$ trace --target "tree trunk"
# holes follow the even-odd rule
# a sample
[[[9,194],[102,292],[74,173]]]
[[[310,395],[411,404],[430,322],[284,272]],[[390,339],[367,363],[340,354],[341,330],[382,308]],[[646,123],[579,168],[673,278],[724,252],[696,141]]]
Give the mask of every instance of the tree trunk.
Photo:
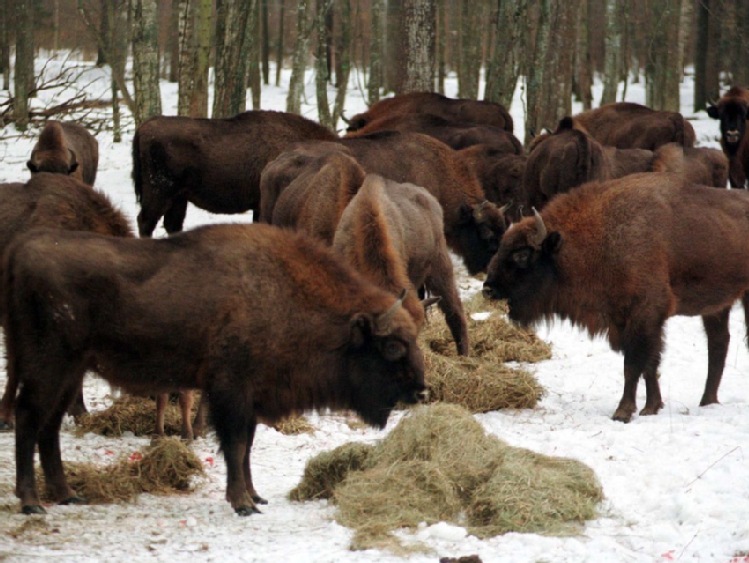
[[[694,67],[695,67],[693,109],[696,112],[706,108],[708,100],[706,79],[707,77],[707,59],[709,31],[710,11],[710,0],[702,0],[697,4],[696,31],[696,41]]]
[[[400,69],[403,63],[401,47],[402,47],[401,33],[403,21],[403,4],[404,0],[387,0],[386,5],[386,42],[384,70],[384,88],[386,92],[395,92],[399,86]]]
[[[122,89],[120,82],[124,82],[124,70],[127,58],[129,40],[128,11],[124,0],[110,1],[107,6],[108,18],[110,23],[109,32],[106,42],[107,48],[105,55],[110,61],[109,65],[112,70],[113,131],[114,142],[121,142],[120,105],[120,96]],[[131,99],[128,107],[132,110],[134,104]],[[124,92],[129,100],[129,94]]]
[[[17,130],[23,131],[27,129],[29,121],[29,97],[34,87],[34,80],[33,4],[32,0],[15,0],[15,7],[14,22],[16,30],[16,48],[14,94],[14,119]]]
[[[179,34],[180,14],[177,0],[173,0],[171,4],[169,24],[169,32],[167,42],[167,51],[169,64],[168,81],[174,83],[178,83],[179,73],[180,45],[179,40]]]
[[[575,67],[577,70],[575,85],[575,94],[578,100],[582,103],[584,111],[592,108],[592,97],[593,75],[592,60],[590,52],[590,32],[589,3],[593,0],[582,0],[580,7],[580,11],[578,41],[576,52],[576,60]]]
[[[603,82],[603,90],[601,100],[601,105],[615,102],[617,97],[617,91],[620,75],[620,66],[622,62],[621,53],[621,22],[619,16],[619,0],[606,0],[605,14],[606,18],[605,51]]]
[[[458,90],[458,96],[464,98],[477,99],[480,76],[480,68],[482,60],[481,49],[482,30],[485,17],[483,9],[484,3],[473,0],[460,0],[460,47],[458,55],[458,75],[459,79]]]
[[[371,0],[371,7],[370,58],[370,67],[367,98],[368,104],[372,105],[380,99],[380,90],[382,86],[383,72],[382,65],[383,55],[382,51],[383,43],[381,39],[382,35],[382,21],[385,5],[385,0]]]
[[[9,33],[10,7],[7,0],[0,0],[0,73],[2,76],[2,89],[10,91],[10,37]]]
[[[487,71],[487,77],[484,98],[489,101],[500,103],[506,107],[510,107],[522,66],[523,38],[524,31],[527,27],[527,0],[498,0],[497,17],[495,27],[493,49]]]
[[[310,31],[311,27],[307,25],[308,11],[308,7],[307,0],[298,0],[297,5],[297,39],[293,57],[292,70],[287,97],[287,107],[286,111],[292,113],[301,113],[301,100],[304,88],[304,76],[306,65],[306,60]]]
[[[340,25],[340,35],[337,52],[336,91],[332,120],[334,129],[343,113],[351,67],[351,7],[350,0],[339,0],[341,10],[339,19]]]
[[[657,110],[680,111],[679,87],[682,74],[679,39],[680,29],[682,0],[654,0],[651,31],[651,42],[646,65],[646,105]]]
[[[737,44],[734,53],[734,64],[733,68],[734,84],[749,87],[749,2],[746,0],[737,0],[736,12],[737,28]]]
[[[403,4],[402,53],[404,64],[401,68],[405,71],[396,93],[403,93],[419,91],[434,91],[434,78],[436,15],[436,7],[435,0],[404,0]]]
[[[212,117],[230,117],[246,110],[246,60],[242,56],[245,48],[247,21],[249,10],[245,2],[238,0],[217,0],[216,7],[216,55],[214,100]]]
[[[246,6],[248,10],[246,37],[243,57],[247,62],[247,84],[251,88],[252,102],[253,109],[260,109],[261,103],[260,51],[261,47],[260,34],[260,6],[258,0],[246,0]]]
[[[96,66],[99,67],[108,64],[106,53],[111,49],[111,45],[105,43],[111,36],[112,20],[113,12],[109,9],[114,6],[110,0],[100,0],[100,19],[99,34],[103,41],[97,41],[97,57]]]
[[[270,49],[269,42],[269,15],[268,0],[261,0],[260,9],[260,23],[262,39],[261,40],[261,56],[263,83],[268,86],[269,83],[269,53]]]
[[[284,38],[285,1],[286,0],[280,0],[279,17],[279,26],[276,44],[276,66],[275,85],[279,87],[280,83],[281,71],[283,66]]]
[[[446,56],[447,29],[446,24],[446,13],[445,0],[438,0],[437,5],[437,36],[436,45],[437,53],[436,57],[437,73],[437,92],[444,95],[445,93],[445,83],[447,71]]]
[[[157,40],[158,33],[157,4],[156,0],[130,0],[130,20],[132,24],[133,67],[133,79],[135,110],[134,117],[137,126],[150,117],[162,113],[161,99],[159,85],[159,54]]]
[[[329,29],[327,23],[329,11],[332,11],[332,0],[317,0],[316,28],[317,32],[317,53],[315,69],[316,96],[317,100],[319,122],[326,127],[332,128],[333,124],[327,97],[327,84],[329,69],[329,59],[328,55],[329,51]]]
[[[550,22],[550,5],[552,0],[540,0],[538,18],[535,28],[536,32],[535,43],[526,66],[527,72],[527,102],[525,132],[526,130],[525,141],[526,147],[534,136],[540,133],[543,125],[542,116],[542,88],[545,83],[546,63],[546,58],[549,48]]]

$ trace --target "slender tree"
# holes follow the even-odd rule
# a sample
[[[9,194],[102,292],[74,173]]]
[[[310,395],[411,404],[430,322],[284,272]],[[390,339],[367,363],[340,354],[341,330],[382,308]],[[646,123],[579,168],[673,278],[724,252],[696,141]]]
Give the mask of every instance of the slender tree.
[[[29,123],[29,98],[34,88],[34,51],[33,4],[32,0],[15,0],[14,22],[16,30],[16,48],[14,94],[14,119],[16,127],[19,131],[25,131]]]
[[[502,104],[506,107],[510,107],[519,76],[520,76],[523,62],[523,30],[527,29],[527,0],[497,0],[497,14],[494,23],[494,39],[492,51],[488,66],[485,93],[485,99]]]
[[[124,81],[124,72],[127,56],[129,34],[128,27],[128,12],[126,8],[126,0],[112,0],[107,4],[108,20],[111,24],[108,29],[107,46],[108,58],[111,70],[111,81],[113,112],[113,142],[121,142],[122,138],[121,129],[120,100],[121,89],[119,85],[120,80]],[[119,69],[115,72],[114,68]]]
[[[645,69],[646,79],[646,105],[658,110],[680,111],[679,87],[682,74],[680,53],[681,49],[679,41],[682,16],[682,0],[652,0],[651,26],[650,30],[651,42]]]
[[[247,61],[247,84],[251,88],[252,102],[253,109],[260,109],[261,103],[261,78],[260,61],[261,53],[260,20],[260,2],[257,0],[246,0],[246,6],[248,10],[246,37],[245,42],[243,58]]]
[[[527,66],[527,100],[525,129],[526,133],[525,140],[526,146],[533,137],[540,132],[543,126],[542,109],[543,102],[542,87],[545,82],[547,69],[546,58],[549,48],[551,0],[540,0],[538,14],[535,26],[535,42],[532,49],[528,53],[529,57]]]
[[[169,13],[169,31],[166,48],[166,57],[168,61],[168,74],[167,78],[169,82],[178,83],[179,71],[180,47],[179,39],[180,13],[179,0],[172,0]]]
[[[135,107],[134,117],[137,126],[153,115],[160,115],[162,111],[159,83],[159,56],[157,38],[158,34],[157,17],[158,8],[156,0],[130,0],[130,13],[133,55],[133,80]]]
[[[383,61],[382,22],[385,5],[385,0],[371,0],[371,21],[370,44],[370,68],[367,95],[367,100],[370,105],[378,101],[380,97],[380,91],[382,86],[383,76],[382,60]]]
[[[10,85],[10,48],[9,19],[10,10],[8,0],[0,0],[0,74],[2,77],[2,88],[9,91]]]
[[[337,126],[339,120],[342,116],[346,97],[351,67],[351,49],[352,35],[351,30],[352,26],[351,21],[351,5],[350,0],[338,0],[340,11],[339,21],[340,25],[339,38],[337,50],[336,93],[332,118],[333,127]]]
[[[622,62],[622,33],[619,6],[619,0],[606,0],[605,10],[606,24],[605,47],[605,58],[603,78],[603,90],[600,104],[608,104],[616,101],[617,91],[620,75],[620,69]]]
[[[334,125],[328,104],[327,89],[327,85],[329,73],[329,36],[328,15],[332,10],[333,3],[332,0],[317,0],[317,13],[315,18],[317,35],[317,53],[315,69],[316,96],[317,100],[319,122],[323,125],[332,128]]]
[[[300,113],[301,109],[301,101],[304,85],[305,59],[307,52],[311,27],[307,24],[308,16],[308,5],[307,0],[298,0],[297,5],[297,39],[293,56],[292,71],[289,84],[289,90],[287,96],[287,111],[293,113]]]
[[[276,42],[276,64],[275,85],[280,86],[281,71],[283,67],[284,39],[284,30],[285,10],[286,0],[280,0],[278,23],[278,32]]]
[[[246,65],[246,60],[242,55],[246,52],[245,47],[247,23],[251,3],[252,8],[256,7],[256,2],[247,3],[240,0],[216,0],[216,55],[214,100],[212,117],[229,117],[246,110],[246,82],[247,78]]]
[[[384,63],[383,73],[384,81],[384,90],[387,92],[393,92],[397,91],[401,70],[404,60],[403,58],[401,32],[403,25],[403,5],[405,0],[387,0],[386,5],[386,37]]]
[[[458,96],[464,98],[477,99],[480,76],[480,69],[482,61],[481,54],[481,43],[482,35],[480,31],[484,26],[486,16],[483,9],[485,3],[474,0],[460,0],[460,46],[458,56]]]
[[[436,37],[436,5],[435,0],[403,0],[402,39],[403,74],[395,93],[404,93],[418,91],[433,91],[434,85],[435,49]]]
[[[693,108],[695,112],[706,108],[708,100],[706,79],[707,77],[707,56],[709,43],[710,0],[702,0],[697,3],[696,30],[696,42],[694,67],[695,67]]]
[[[590,12],[589,8],[592,0],[582,0],[580,4],[579,17],[579,26],[577,47],[575,53],[575,67],[576,71],[574,85],[574,93],[581,102],[583,106],[583,110],[588,110],[592,108],[592,94],[593,78],[592,59],[590,49],[590,30],[591,22],[589,16]]]
[[[108,64],[106,53],[112,49],[111,45],[104,42],[111,38],[112,19],[113,12],[110,8],[116,7],[110,0],[100,0],[99,6],[100,20],[99,30],[100,40],[97,41],[97,55],[96,66],[102,66]]]
[[[270,50],[269,27],[269,11],[268,0],[261,0],[260,7],[261,48],[261,57],[263,83],[267,85],[269,84],[269,56]]]

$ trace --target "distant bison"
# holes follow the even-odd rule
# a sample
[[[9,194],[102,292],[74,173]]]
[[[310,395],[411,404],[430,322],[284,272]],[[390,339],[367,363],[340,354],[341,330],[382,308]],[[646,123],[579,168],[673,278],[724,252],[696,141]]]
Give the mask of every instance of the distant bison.
[[[693,127],[680,113],[654,110],[644,105],[628,102],[618,102],[609,104],[575,115],[574,120],[578,126],[583,128],[600,143],[622,149],[635,148],[653,150],[666,143],[675,142],[687,147],[695,146],[695,133]]]
[[[670,172],[682,175],[687,181],[697,184],[721,188],[728,187],[729,160],[723,152],[717,149],[705,147],[683,147],[676,143],[669,143],[658,148],[654,153],[652,171],[657,172]]]
[[[188,202],[213,213],[233,214],[258,209],[260,201],[259,185],[262,168],[277,156],[292,142],[306,140],[333,140],[338,137],[330,130],[299,115],[282,112],[254,110],[223,119],[206,119],[172,116],[157,116],[146,121],[137,128],[133,141],[133,176],[136,198],[142,207],[137,219],[140,236],[151,236],[159,220],[164,216],[164,227],[168,233],[181,231]]]
[[[389,116],[419,113],[431,114],[455,123],[496,126],[509,132],[513,133],[513,120],[506,108],[499,103],[462,98],[450,98],[434,92],[413,92],[382,99],[370,106],[367,111],[353,116],[348,122],[348,131],[355,131],[361,129],[373,121]]]
[[[65,410],[87,370],[93,370],[109,382],[131,392],[161,393],[177,388],[200,388],[204,392],[227,468],[226,498],[239,515],[249,515],[265,502],[254,489],[250,464],[252,444],[258,420],[271,424],[297,411],[328,408],[353,410],[372,426],[383,427],[396,404],[417,402],[425,392],[423,355],[416,342],[417,328],[398,298],[365,280],[325,248],[310,238],[265,225],[212,225],[159,240],[125,239],[62,231],[34,231],[12,246],[7,255],[7,322],[5,338],[9,376],[21,384],[16,406],[16,489],[24,514],[43,513],[34,472],[34,454],[37,443],[49,494],[58,503],[83,502],[66,482],[60,455],[59,427]]]
[[[607,334],[611,348],[624,354],[624,392],[613,419],[627,423],[636,409],[636,391],[640,375],[645,379],[647,398],[641,415],[655,415],[663,406],[657,375],[663,344],[663,327],[668,318],[675,315],[702,316],[708,342],[708,376],[700,405],[716,403],[729,340],[728,322],[731,305],[742,298],[746,314],[749,303],[749,193],[735,190],[716,190],[690,184],[677,175],[645,172],[606,182],[592,182],[555,198],[540,214],[522,220],[508,229],[489,267],[483,291],[488,297],[507,299],[510,319],[525,325],[559,316],[586,330],[591,335]]]
[[[98,143],[93,135],[84,127],[76,123],[48,120],[45,125],[36,144],[33,148],[27,165],[32,174],[40,172],[49,172],[67,175],[71,175],[89,185],[94,185],[98,167]]]
[[[33,229],[45,227],[76,231],[87,231],[110,236],[131,238],[133,234],[125,216],[115,208],[105,195],[72,177],[44,172],[40,172],[25,183],[0,184],[0,254],[4,253],[15,238]],[[17,382],[8,378],[6,391],[0,404],[0,427],[10,427]],[[71,412],[75,415],[82,414],[86,410],[80,393]],[[4,287],[0,285],[0,322],[5,326],[4,316],[5,310]],[[3,274],[4,263],[0,262],[0,280]]]
[[[720,120],[721,142],[722,148],[729,160],[729,179],[732,187],[742,188],[746,187],[746,181],[749,174],[749,137],[746,133],[747,125],[749,118],[749,90],[744,88],[734,86],[723,95],[718,102],[709,106],[706,111],[710,117]]]
[[[519,219],[524,200],[523,179],[527,163],[527,156],[523,154],[513,154],[502,152],[482,144],[478,144],[466,148],[459,151],[459,156],[472,168],[480,183],[487,199],[502,208],[508,221],[513,221]]]
[[[439,298],[438,305],[444,314],[459,354],[467,355],[469,351],[467,323],[455,281],[452,262],[448,252],[443,231],[442,210],[437,200],[425,188],[406,183],[398,183],[370,173],[343,211],[335,231],[333,242],[333,250],[377,285],[395,294],[405,287],[410,289],[405,297],[404,306],[410,313],[419,327],[424,323],[424,308],[416,293],[424,285],[429,294]]]

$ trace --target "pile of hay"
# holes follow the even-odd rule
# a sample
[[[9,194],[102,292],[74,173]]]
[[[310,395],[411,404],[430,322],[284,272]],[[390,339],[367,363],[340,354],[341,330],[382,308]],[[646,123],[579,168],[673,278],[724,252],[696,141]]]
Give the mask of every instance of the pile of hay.
[[[136,436],[149,436],[154,434],[156,425],[156,401],[150,398],[130,395],[123,395],[114,401],[110,408],[85,414],[76,419],[77,427],[77,434],[82,435],[89,432],[105,436],[120,437],[125,432],[131,432]],[[165,410],[164,431],[167,436],[181,436],[182,420],[179,406],[169,401]],[[194,417],[200,400],[198,393],[196,395],[191,416]]]
[[[486,300],[478,293],[470,300],[463,303],[468,320],[468,331],[471,349],[468,357],[458,357],[452,337],[442,315],[438,312],[431,313],[420,338],[425,357],[426,379],[430,390],[431,400],[458,404],[475,413],[486,412],[504,408],[533,408],[543,395],[543,389],[532,375],[524,369],[506,366],[506,362],[533,363],[551,358],[550,347],[531,331],[519,328],[507,321],[503,302]],[[473,320],[470,315],[481,312],[489,315],[485,320]]]
[[[91,503],[102,504],[127,501],[143,492],[165,494],[190,490],[194,477],[205,475],[202,463],[190,448],[177,438],[169,437],[156,440],[142,452],[137,452],[108,466],[103,467],[88,463],[65,462],[64,467],[68,484],[82,497]],[[37,477],[41,486],[41,490],[45,490],[43,472],[37,467]]]
[[[403,419],[384,440],[376,445],[348,444],[314,458],[307,464],[302,481],[289,495],[292,500],[330,498],[337,506],[336,519],[340,524],[353,528],[356,532],[352,549],[392,546],[392,531],[401,528],[414,528],[422,522],[429,524],[445,521],[466,527],[469,532],[483,538],[513,531],[560,535],[576,531],[581,523],[595,517],[597,504],[602,500],[602,490],[592,470],[578,461],[541,455],[524,449],[509,446],[495,437],[487,435],[469,412],[460,406],[439,403],[419,407]]]

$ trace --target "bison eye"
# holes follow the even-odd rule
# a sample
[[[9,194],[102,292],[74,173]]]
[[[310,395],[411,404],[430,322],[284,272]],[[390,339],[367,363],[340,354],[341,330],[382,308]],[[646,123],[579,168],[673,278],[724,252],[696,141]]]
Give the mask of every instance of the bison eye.
[[[405,344],[397,340],[389,339],[383,344],[382,353],[385,359],[392,362],[399,360],[406,355],[407,351]]]
[[[531,249],[527,247],[514,251],[511,255],[512,262],[519,268],[527,268],[529,264],[531,256]]]

